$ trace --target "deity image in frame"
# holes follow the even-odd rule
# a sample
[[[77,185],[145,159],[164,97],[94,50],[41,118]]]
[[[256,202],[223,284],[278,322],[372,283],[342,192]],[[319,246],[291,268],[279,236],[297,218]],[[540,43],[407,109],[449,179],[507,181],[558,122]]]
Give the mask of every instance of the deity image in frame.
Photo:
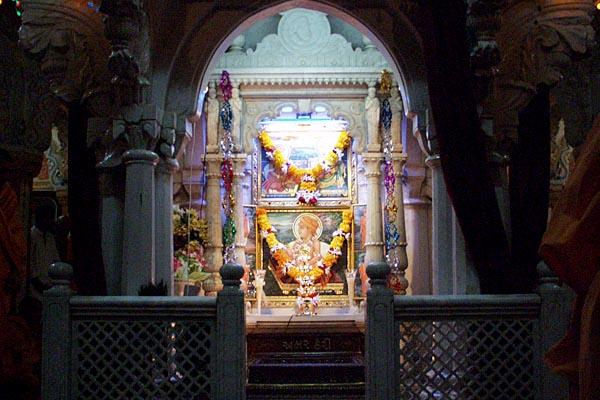
[[[342,212],[347,208],[287,208],[267,209],[267,215],[273,228],[277,230],[276,234],[278,241],[285,245],[288,253],[293,260],[306,260],[310,263],[316,265],[327,252],[334,233],[338,229],[342,219]],[[276,263],[272,260],[267,243],[262,237],[258,236],[257,241],[257,260],[261,260],[257,267],[267,270],[264,289],[267,296],[284,296],[293,294],[298,285],[295,281],[277,268]],[[351,238],[350,242],[345,241],[342,249],[342,253],[337,262],[331,269],[331,276],[324,286],[320,280],[315,284],[318,290],[324,294],[339,295],[347,293],[344,270],[353,268],[352,260],[353,256],[352,252],[353,244]]]
[[[285,134],[277,133],[269,133],[274,143],[290,161],[300,168],[311,168],[323,160],[328,152],[333,149],[340,132],[329,132],[325,134],[321,132],[290,132]],[[277,171],[276,172],[263,147],[258,142],[258,193],[260,198],[266,200],[288,200],[295,197],[299,185]],[[319,198],[323,200],[332,199],[349,199],[351,195],[350,185],[351,171],[349,159],[352,153],[349,145],[337,166],[328,174],[320,180],[318,189],[320,193]]]

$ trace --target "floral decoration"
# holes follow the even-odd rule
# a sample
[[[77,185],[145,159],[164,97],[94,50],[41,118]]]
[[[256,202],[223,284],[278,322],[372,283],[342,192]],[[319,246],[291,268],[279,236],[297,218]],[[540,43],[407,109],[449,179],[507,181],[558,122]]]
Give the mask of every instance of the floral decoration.
[[[180,249],[175,251],[173,262],[173,270],[175,279],[198,281],[203,281],[208,278],[211,274],[207,272],[203,272],[207,264],[203,256],[203,246],[196,240],[190,242]]]
[[[235,241],[236,229],[234,219],[235,198],[233,192],[233,184],[234,174],[232,157],[233,159],[234,144],[231,130],[233,119],[233,112],[229,101],[232,94],[232,85],[229,73],[224,70],[221,75],[219,86],[223,95],[223,102],[220,112],[220,117],[221,123],[224,129],[223,138],[221,142],[221,149],[223,153],[223,160],[221,166],[221,174],[225,191],[222,203],[226,221],[223,228],[224,262],[229,263],[235,262]]]
[[[351,210],[344,210],[342,214],[342,221],[337,229],[334,233],[327,253],[317,265],[297,265],[302,264],[302,260],[297,264],[290,256],[285,245],[280,242],[276,236],[276,231],[272,226],[267,215],[267,211],[262,208],[257,208],[257,221],[261,235],[266,241],[273,259],[276,265],[276,270],[281,271],[289,276],[301,284],[305,279],[310,278],[313,283],[324,275],[326,279],[322,280],[325,284],[330,276],[331,267],[337,263],[339,257],[342,253],[342,247],[345,240],[350,240],[350,234],[352,223],[353,215]]]
[[[210,274],[203,271],[206,265],[206,262],[203,256],[203,246],[207,242],[208,230],[208,225],[206,220],[200,218],[197,210],[190,208],[182,208],[177,205],[173,206],[173,239],[174,247],[173,270],[175,279],[201,281],[207,278]]]
[[[264,129],[258,136],[260,142],[272,164],[275,170],[284,175],[286,180],[291,180],[300,186],[297,192],[297,203],[314,206],[318,204],[318,181],[329,174],[338,164],[341,160],[347,147],[350,145],[352,137],[347,131],[341,131],[339,136],[333,149],[326,154],[325,158],[311,168],[299,168],[284,156],[283,152],[275,146],[272,139]]]

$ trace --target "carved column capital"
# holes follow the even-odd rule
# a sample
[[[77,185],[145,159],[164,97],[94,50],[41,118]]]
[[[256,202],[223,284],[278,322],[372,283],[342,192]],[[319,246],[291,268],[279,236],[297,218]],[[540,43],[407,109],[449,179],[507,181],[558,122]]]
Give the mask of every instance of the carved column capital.
[[[528,0],[506,2],[501,15],[501,26],[497,36],[497,41],[502,57],[494,87],[493,106],[495,131],[500,140],[516,141],[517,136],[518,112],[525,107],[537,92],[538,85],[543,84],[552,86],[562,79],[562,74],[574,58],[583,56],[593,44],[594,32],[591,23],[595,4],[592,0]]]
[[[162,114],[160,110],[153,106],[148,104],[142,105],[135,105],[124,108],[119,116],[112,120],[111,137],[107,140],[105,156],[103,160],[99,162],[99,167],[104,168],[110,168],[121,164],[123,153],[130,150],[146,150],[154,153],[161,134],[162,128],[160,124],[162,120]]]
[[[66,2],[59,0],[27,0],[24,8],[19,36],[20,46],[28,53],[40,60],[41,71],[49,83],[52,93],[65,102],[85,102],[88,109],[94,116],[109,115],[113,104],[109,99],[110,81],[106,60],[110,52],[109,44],[102,32],[102,16],[88,6],[88,1],[78,0]]]
[[[366,178],[378,177],[381,175],[381,171],[380,167],[383,160],[383,153],[363,153],[362,161],[365,166],[365,172],[364,174]]]
[[[246,173],[247,155],[243,153],[238,153],[233,155],[232,159],[234,168],[234,177],[238,179],[245,177]]]

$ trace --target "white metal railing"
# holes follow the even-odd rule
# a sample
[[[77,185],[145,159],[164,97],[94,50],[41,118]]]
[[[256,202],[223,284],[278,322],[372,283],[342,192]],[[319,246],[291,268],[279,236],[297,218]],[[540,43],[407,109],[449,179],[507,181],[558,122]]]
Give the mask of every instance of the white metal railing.
[[[245,399],[245,373],[246,367],[245,320],[243,294],[238,286],[244,270],[240,266],[226,265],[220,270],[225,287],[216,298],[198,297],[145,297],[123,296],[90,297],[76,296],[69,288],[72,270],[68,264],[56,263],[49,269],[56,286],[44,293],[43,314],[43,363],[42,396],[44,400],[107,399]]]
[[[367,400],[394,399],[410,400],[414,399],[499,400],[546,400],[568,398],[568,387],[564,380],[551,374],[543,362],[542,355],[566,330],[569,315],[568,294],[549,273],[547,269],[540,269],[543,275],[536,294],[518,295],[418,296],[395,296],[384,286],[389,268],[385,263],[370,264],[367,271],[371,280],[371,289],[368,294],[366,324]]]

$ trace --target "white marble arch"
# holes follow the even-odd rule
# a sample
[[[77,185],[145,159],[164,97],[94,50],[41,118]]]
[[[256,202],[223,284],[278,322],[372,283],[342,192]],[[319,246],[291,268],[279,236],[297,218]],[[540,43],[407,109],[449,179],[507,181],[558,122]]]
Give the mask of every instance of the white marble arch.
[[[244,56],[243,46],[238,37],[249,26],[257,20],[299,7],[320,11],[341,19],[351,24],[368,37],[359,51],[355,51],[356,56],[372,50],[369,39],[378,47],[397,80],[406,115],[422,116],[428,105],[428,98],[424,67],[425,63],[420,45],[420,39],[416,29],[403,14],[406,10],[395,3],[382,3],[380,11],[394,21],[395,30],[388,32],[380,26],[365,24],[359,8],[348,9],[342,3],[302,0],[294,1],[264,2],[246,9],[234,11],[228,14],[227,23],[219,20],[218,16],[224,17],[218,10],[213,14],[202,17],[181,43],[170,67],[168,82],[165,88],[165,109],[172,110],[180,116],[195,114],[198,96],[208,82],[217,78],[219,58],[213,56],[231,47],[230,53],[237,53],[238,58]],[[334,66],[319,66],[320,71],[312,71],[304,65],[299,65],[303,70],[292,76],[283,69],[277,71],[264,66],[249,72],[248,68],[230,68],[234,85],[239,87],[244,103],[244,116],[251,106],[252,91],[257,91],[267,86],[285,89],[299,88],[308,91],[302,98],[317,98],[309,87],[313,86],[318,91],[329,91],[335,87],[362,91],[354,111],[360,108],[364,111],[364,101],[368,87],[376,84],[381,69],[369,65],[361,67],[355,63],[353,71],[343,71]],[[249,121],[244,121],[241,135],[246,143],[243,143],[244,150],[248,150],[248,135],[244,130]],[[190,102],[192,86],[197,84],[195,102]],[[287,100],[275,92],[269,96],[279,101]],[[256,120],[251,123],[251,131],[256,134]],[[364,118],[359,119],[363,126],[359,133],[364,134]],[[419,128],[425,128],[420,126],[424,118],[418,118]],[[256,75],[251,73],[264,73],[265,78]],[[231,25],[237,27],[231,31]],[[353,132],[359,132],[355,126]]]
[[[179,118],[196,115],[198,108],[198,99],[210,80],[214,79],[213,73],[222,54],[235,43],[237,37],[256,22],[295,8],[303,8],[324,13],[337,18],[353,26],[370,40],[384,56],[391,70],[398,80],[401,95],[407,115],[422,115],[428,107],[429,101],[424,57],[421,37],[414,21],[419,20],[419,6],[408,6],[402,2],[381,2],[371,8],[351,7],[343,0],[324,1],[320,0],[299,0],[287,1],[259,0],[243,7],[231,8],[217,6],[212,11],[198,14],[173,53],[169,57],[167,77],[164,85],[158,88],[155,94],[166,111],[176,113]],[[314,81],[308,77],[296,76],[293,83],[319,83],[318,79]],[[332,76],[332,82],[341,83],[356,83],[348,77]],[[283,83],[285,76],[273,77],[273,83]],[[376,22],[371,17],[375,9],[380,17]],[[385,18],[388,23],[380,24],[380,18]],[[248,83],[262,83],[256,80]]]

